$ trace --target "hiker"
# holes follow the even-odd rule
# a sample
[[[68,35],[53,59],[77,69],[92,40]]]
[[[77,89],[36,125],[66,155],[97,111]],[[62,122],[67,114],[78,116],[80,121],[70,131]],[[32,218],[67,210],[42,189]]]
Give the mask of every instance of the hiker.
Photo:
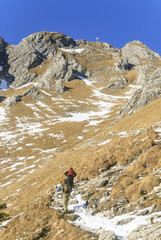
[[[56,190],[57,193],[60,189],[62,191],[63,195],[63,205],[64,211],[63,213],[67,214],[68,212],[67,207],[71,191],[68,184],[67,179],[65,179],[61,181],[60,185]]]
[[[71,192],[73,187],[73,182],[74,178],[76,175],[76,174],[72,167],[70,169],[64,173],[67,177],[67,179]]]

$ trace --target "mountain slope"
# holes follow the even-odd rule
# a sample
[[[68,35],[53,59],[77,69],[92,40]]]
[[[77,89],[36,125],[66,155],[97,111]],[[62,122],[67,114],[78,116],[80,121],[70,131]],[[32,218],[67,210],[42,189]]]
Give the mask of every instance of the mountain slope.
[[[76,189],[89,204],[87,208],[88,213],[94,217],[101,213],[108,219],[124,214],[134,213],[139,215],[139,211],[153,206],[152,210],[147,211],[147,218],[156,212],[156,220],[149,234],[152,239],[155,226],[160,230],[158,226],[161,211],[160,198],[161,165],[160,156],[160,118],[159,111],[160,107],[161,57],[139,41],[130,42],[122,49],[117,49],[107,43],[89,42],[82,40],[75,41],[71,38],[59,33],[40,32],[29,36],[16,46],[8,45],[1,37],[0,46],[0,67],[1,89],[10,84],[10,87],[0,92],[0,125],[1,131],[0,135],[1,157],[1,203],[6,202],[8,207],[6,211],[12,218],[6,229],[1,228],[0,239],[65,239],[66,233],[70,234],[70,239],[97,239],[101,229],[96,230],[94,235],[89,228],[87,232],[74,226],[61,219],[56,210],[49,208],[51,202],[50,195],[54,197],[55,187],[63,177],[66,170],[72,166],[77,173],[76,184]],[[141,239],[148,239],[142,229],[137,231]],[[130,234],[128,239],[138,239],[135,232]],[[128,235],[121,235],[122,239]],[[117,231],[115,233],[119,239]],[[101,183],[105,180],[106,184]]]

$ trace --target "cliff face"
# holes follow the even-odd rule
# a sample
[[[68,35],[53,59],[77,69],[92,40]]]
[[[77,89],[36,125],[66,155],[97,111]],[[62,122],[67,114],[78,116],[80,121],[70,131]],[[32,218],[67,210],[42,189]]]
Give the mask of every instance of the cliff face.
[[[1,170],[0,203],[6,202],[7,206],[6,212],[11,216],[11,222],[6,222],[8,229],[1,226],[0,239],[64,239],[67,233],[73,239],[160,239],[160,220],[161,147],[160,127],[161,121],[159,110],[161,106],[161,57],[139,41],[134,41],[126,44],[122,49],[118,49],[107,43],[95,42],[90,42],[83,40],[75,40],[60,33],[39,32],[31,35],[15,46],[7,44],[4,39],[0,37],[0,122]],[[64,176],[64,172],[71,166],[76,170],[77,176],[75,180],[75,188],[71,198],[70,207],[75,209],[75,214],[71,216],[73,225],[66,222],[69,216],[65,219],[56,209],[61,206],[61,200],[55,193],[55,187]],[[86,215],[95,222],[101,216],[100,227],[90,227],[85,220]],[[138,219],[144,219],[142,227],[136,223]],[[128,228],[127,232],[123,227]],[[106,226],[102,223],[106,221]],[[83,227],[86,231],[78,227]]]

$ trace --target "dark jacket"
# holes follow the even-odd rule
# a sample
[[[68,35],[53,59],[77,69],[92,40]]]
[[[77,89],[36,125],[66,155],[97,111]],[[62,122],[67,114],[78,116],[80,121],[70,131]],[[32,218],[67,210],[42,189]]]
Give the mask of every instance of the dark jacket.
[[[70,188],[72,191],[73,185],[73,180],[76,175],[75,170],[74,172],[73,168],[70,168],[69,170],[65,172],[66,177],[67,175],[67,180]]]

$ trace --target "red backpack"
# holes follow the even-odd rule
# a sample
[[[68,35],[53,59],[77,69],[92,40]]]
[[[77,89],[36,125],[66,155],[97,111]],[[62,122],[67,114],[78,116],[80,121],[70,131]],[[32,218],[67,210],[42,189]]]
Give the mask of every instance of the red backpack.
[[[73,175],[74,174],[74,170],[71,168],[70,170],[69,168],[68,175]]]

